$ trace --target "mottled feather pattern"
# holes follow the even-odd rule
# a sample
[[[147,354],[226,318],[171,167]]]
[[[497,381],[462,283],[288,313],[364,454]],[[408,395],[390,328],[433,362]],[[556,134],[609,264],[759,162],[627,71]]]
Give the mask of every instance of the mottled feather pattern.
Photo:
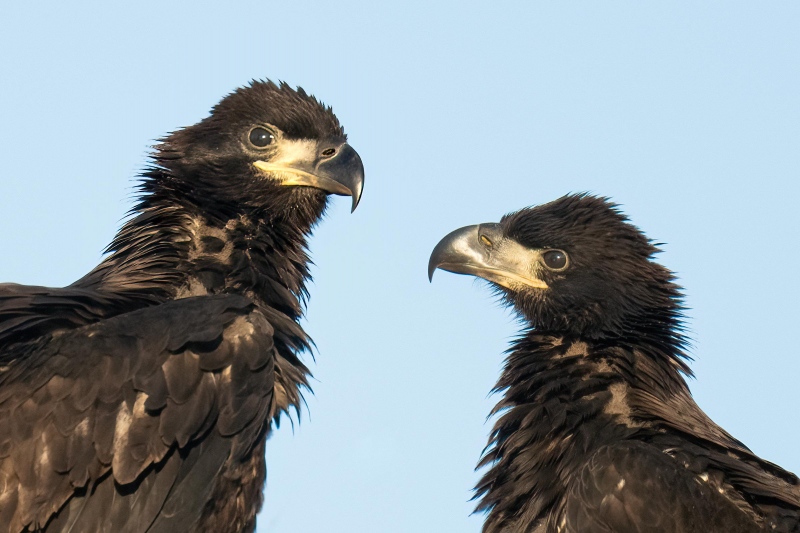
[[[56,337],[43,352],[36,353],[35,372],[27,365],[25,386],[35,388],[29,398],[4,386],[0,418],[9,426],[3,440],[14,439],[16,454],[33,454],[35,461],[4,453],[2,470],[6,475],[5,484],[19,483],[19,501],[13,516],[3,516],[0,522],[10,523],[12,531],[29,522],[41,527],[76,487],[84,487],[109,471],[120,486],[134,482],[146,468],[162,460],[167,453],[186,446],[215,426],[221,435],[231,437],[258,418],[262,425],[271,406],[274,352],[271,326],[262,315],[252,312],[252,304],[243,297],[229,296],[190,298],[162,305],[155,311],[136,311]],[[249,450],[261,429],[260,425],[243,443],[234,437],[233,444]],[[12,366],[2,376],[12,382],[23,369]],[[39,515],[31,515],[33,507],[41,508]],[[256,373],[250,376],[235,378],[241,373]],[[58,494],[51,491],[57,486],[64,487]]]

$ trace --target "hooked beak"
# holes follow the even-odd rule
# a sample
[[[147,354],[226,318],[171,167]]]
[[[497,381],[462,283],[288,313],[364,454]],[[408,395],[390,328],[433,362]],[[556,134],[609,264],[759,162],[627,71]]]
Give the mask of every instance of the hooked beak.
[[[526,248],[510,238],[504,236],[500,224],[491,223],[462,227],[450,233],[439,242],[434,249],[430,258],[428,268],[428,276],[431,281],[436,268],[455,273],[477,276],[512,290],[518,290],[521,285],[539,289],[547,289],[548,285],[536,276],[540,268],[539,251]]]
[[[324,155],[330,149],[319,151],[315,144],[308,143],[301,145],[302,141],[299,141],[295,150],[286,150],[286,155],[280,155],[270,162],[261,160],[254,162],[253,166],[261,172],[276,180],[283,186],[305,186],[317,188],[332,194],[352,197],[352,213],[360,201],[364,183],[364,169],[360,156],[349,144],[344,143],[337,147],[333,155]]]

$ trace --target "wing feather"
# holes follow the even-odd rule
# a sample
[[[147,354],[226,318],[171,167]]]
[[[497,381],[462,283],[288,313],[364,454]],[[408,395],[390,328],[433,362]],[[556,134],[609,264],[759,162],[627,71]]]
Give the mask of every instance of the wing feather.
[[[0,532],[18,533],[27,529],[43,528],[47,531],[169,531],[178,523],[186,525],[199,519],[220,470],[226,462],[252,449],[262,434],[274,409],[275,345],[273,324],[246,299],[232,294],[178,300],[116,316],[71,331],[50,333],[44,338],[0,347],[0,358],[6,365],[0,372]],[[22,303],[31,295],[18,295],[10,307],[8,293],[0,313],[25,315]],[[14,329],[6,319],[0,326],[0,333],[10,339]],[[39,304],[51,302],[47,294],[37,294]]]
[[[562,517],[562,531],[578,533],[614,532],[637,533],[655,532],[664,533],[706,533],[710,531],[724,531],[728,533],[755,533],[764,529],[756,516],[746,511],[709,480],[709,476],[695,475],[674,458],[652,446],[636,441],[630,441],[602,447],[591,456],[569,488]]]

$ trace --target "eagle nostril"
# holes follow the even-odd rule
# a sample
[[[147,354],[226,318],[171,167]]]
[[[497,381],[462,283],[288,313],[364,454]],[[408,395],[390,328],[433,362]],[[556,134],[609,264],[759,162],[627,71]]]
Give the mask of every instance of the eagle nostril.
[[[328,148],[322,152],[322,155],[328,157],[334,155],[336,152],[336,150],[332,148]]]

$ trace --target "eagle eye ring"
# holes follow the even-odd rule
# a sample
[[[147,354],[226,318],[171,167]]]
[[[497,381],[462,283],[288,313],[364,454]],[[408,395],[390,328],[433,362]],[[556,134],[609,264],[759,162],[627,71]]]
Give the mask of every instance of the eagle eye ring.
[[[561,250],[548,250],[543,253],[541,257],[542,258],[542,262],[547,269],[554,271],[563,271],[568,267],[569,263],[567,254]]]
[[[256,126],[249,131],[248,138],[251,145],[257,148],[264,148],[270,145],[274,142],[275,138],[274,134],[265,128],[260,126]]]

